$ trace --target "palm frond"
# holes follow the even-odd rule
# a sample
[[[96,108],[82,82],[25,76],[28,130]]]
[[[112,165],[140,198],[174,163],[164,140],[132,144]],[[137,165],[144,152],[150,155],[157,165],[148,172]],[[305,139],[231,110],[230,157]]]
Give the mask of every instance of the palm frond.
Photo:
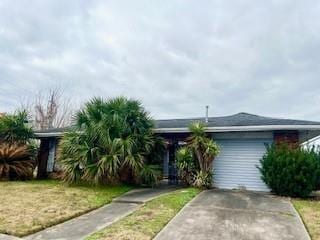
[[[0,179],[4,178],[12,180],[17,179],[27,179],[32,177],[35,166],[35,155],[31,148],[27,145],[18,144],[2,143],[0,146]]]
[[[117,179],[119,176],[119,172],[126,168],[130,172],[138,172],[143,167],[147,155],[150,155],[155,148],[155,138],[152,130],[153,122],[139,101],[128,99],[124,97],[117,97],[106,101],[100,98],[95,98],[86,104],[83,109],[77,113],[77,127],[73,133],[67,134],[62,141],[60,159],[63,164],[72,165],[66,168],[66,173],[68,176],[68,171],[75,171],[75,174],[70,173],[71,177],[67,179],[72,181],[80,177],[74,177],[80,175],[82,179],[91,180],[97,183],[112,179]],[[79,171],[79,165],[83,166],[83,171]],[[83,132],[78,135],[77,130]],[[80,162],[76,166],[75,162]]]

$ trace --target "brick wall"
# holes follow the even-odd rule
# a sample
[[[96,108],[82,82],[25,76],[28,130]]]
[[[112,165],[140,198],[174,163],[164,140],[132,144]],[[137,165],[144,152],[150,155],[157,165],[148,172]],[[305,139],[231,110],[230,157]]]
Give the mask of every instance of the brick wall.
[[[293,146],[298,146],[299,144],[299,132],[297,131],[278,131],[274,132],[274,142],[277,144],[286,143]]]

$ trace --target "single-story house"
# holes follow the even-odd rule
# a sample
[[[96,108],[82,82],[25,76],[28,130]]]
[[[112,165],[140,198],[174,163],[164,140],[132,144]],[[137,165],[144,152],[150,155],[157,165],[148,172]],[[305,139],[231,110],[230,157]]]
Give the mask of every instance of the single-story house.
[[[258,168],[260,161],[266,150],[266,144],[283,141],[294,144],[300,144],[320,135],[320,122],[265,117],[246,113],[240,113],[230,116],[203,118],[181,119],[157,120],[154,131],[166,139],[167,145],[167,151],[163,158],[163,175],[170,178],[174,177],[175,161],[175,152],[179,145],[185,144],[185,140],[189,133],[188,127],[192,122],[197,121],[205,122],[206,126],[206,132],[211,135],[220,147],[221,151],[214,161],[214,173],[213,182],[215,187],[227,189],[244,189],[258,191],[270,191],[262,180]],[[41,140],[41,144],[39,158],[39,169],[48,172],[53,171],[57,142],[68,129],[53,129],[36,132],[36,137]]]

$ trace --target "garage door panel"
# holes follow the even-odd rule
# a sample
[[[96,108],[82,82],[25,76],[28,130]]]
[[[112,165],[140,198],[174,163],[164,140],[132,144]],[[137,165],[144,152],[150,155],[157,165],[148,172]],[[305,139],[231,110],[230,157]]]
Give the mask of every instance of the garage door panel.
[[[239,140],[234,139],[224,140],[217,141],[218,145],[220,146],[221,152],[214,161],[214,185],[220,188],[235,189],[244,187],[249,190],[264,191],[269,191],[269,189],[261,179],[261,175],[257,167],[260,166],[260,160],[266,151],[266,144],[271,144],[272,140],[270,139]]]
[[[238,174],[238,179],[245,178],[247,180],[257,180],[257,178],[253,176],[249,177],[247,175],[243,174]],[[232,174],[227,174],[229,175],[222,175],[220,176],[216,175],[216,177],[218,177],[222,180],[229,181],[230,177],[234,177],[233,176]]]

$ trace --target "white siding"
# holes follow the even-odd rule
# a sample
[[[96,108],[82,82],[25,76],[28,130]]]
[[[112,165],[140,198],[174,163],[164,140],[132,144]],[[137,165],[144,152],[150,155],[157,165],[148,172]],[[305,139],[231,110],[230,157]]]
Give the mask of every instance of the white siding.
[[[260,165],[260,161],[266,150],[265,144],[270,144],[273,139],[227,139],[223,140],[216,140],[221,149],[221,151],[214,161],[214,185],[219,188],[234,189],[244,188],[248,190],[261,191],[269,191],[269,189],[261,179],[261,175],[257,166]]]

